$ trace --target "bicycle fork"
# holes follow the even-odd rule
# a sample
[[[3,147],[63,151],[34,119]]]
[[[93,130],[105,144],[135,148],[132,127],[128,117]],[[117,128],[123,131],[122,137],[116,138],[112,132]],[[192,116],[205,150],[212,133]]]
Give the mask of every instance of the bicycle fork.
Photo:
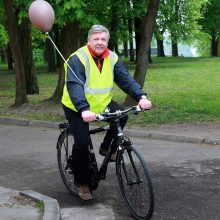
[[[125,140],[125,139],[122,128],[121,127],[119,121],[117,121],[118,135],[118,150],[120,154],[118,155],[121,155],[121,159],[120,163],[122,164],[122,168],[123,168],[126,181],[127,185],[140,184],[138,183],[142,182],[142,181],[140,177],[133,158],[131,152],[127,146],[126,148],[126,144],[128,145],[132,144],[131,143],[129,139],[127,140]],[[123,155],[125,150],[127,151],[128,155],[130,161],[132,166],[132,170],[134,171],[135,176],[134,178],[135,180],[130,179],[128,176],[128,170],[127,170],[125,162],[124,157]],[[129,141],[129,144],[128,143]]]

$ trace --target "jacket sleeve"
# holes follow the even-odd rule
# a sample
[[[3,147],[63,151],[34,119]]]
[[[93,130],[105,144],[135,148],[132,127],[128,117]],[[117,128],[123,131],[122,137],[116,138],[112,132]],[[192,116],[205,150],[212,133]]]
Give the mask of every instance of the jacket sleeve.
[[[118,87],[123,90],[126,94],[130,95],[134,100],[139,101],[142,95],[146,95],[147,94],[143,92],[141,87],[133,78],[129,73],[128,71],[119,58],[114,67],[114,80]]]
[[[66,83],[67,88],[70,98],[76,109],[80,112],[84,111],[85,110],[89,110],[90,107],[85,96],[84,89],[84,84],[86,80],[85,71],[85,69],[83,65],[80,61],[78,57],[75,55],[73,55],[69,61],[68,63],[71,68],[71,70],[68,66],[67,78],[65,83]],[[78,77],[82,82],[82,83],[76,78]],[[75,75],[76,73],[77,77]],[[73,69],[73,73],[72,71]]]

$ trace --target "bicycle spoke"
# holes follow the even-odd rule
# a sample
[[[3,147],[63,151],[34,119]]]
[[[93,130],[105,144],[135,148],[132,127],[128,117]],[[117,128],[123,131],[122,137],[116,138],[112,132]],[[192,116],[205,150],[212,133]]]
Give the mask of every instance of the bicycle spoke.
[[[74,177],[73,173],[71,169],[68,165],[68,159],[70,158],[72,150],[72,147],[74,143],[74,139],[72,135],[67,133],[63,133],[62,137],[60,138],[59,147],[57,150],[57,154],[58,164],[59,170],[63,181],[66,187],[72,194],[77,195],[78,195],[76,191],[76,187],[74,183]]]
[[[123,197],[129,209],[136,219],[149,219],[153,212],[153,192],[150,178],[145,163],[136,150],[132,147],[128,147],[128,148],[124,150],[120,157],[120,161],[118,164],[119,182]]]

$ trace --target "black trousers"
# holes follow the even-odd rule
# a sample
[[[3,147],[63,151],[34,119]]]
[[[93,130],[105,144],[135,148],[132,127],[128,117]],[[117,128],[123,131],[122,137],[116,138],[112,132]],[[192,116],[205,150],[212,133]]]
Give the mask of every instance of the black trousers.
[[[72,165],[74,171],[74,175],[75,183],[80,185],[85,184],[89,184],[90,182],[89,163],[89,151],[88,146],[91,140],[89,132],[89,123],[84,122],[81,116],[81,114],[70,109],[63,105],[64,112],[69,124],[69,131],[73,134],[74,138],[74,144],[72,152],[72,161],[71,165]],[[113,148],[113,149],[117,150],[117,136],[115,131],[111,129],[107,131],[102,144],[102,147],[108,148],[111,144]],[[123,107],[116,102],[112,100],[108,106],[110,108],[110,112],[113,112],[117,110],[123,110]],[[127,121],[128,117],[124,117],[119,120],[123,129]]]

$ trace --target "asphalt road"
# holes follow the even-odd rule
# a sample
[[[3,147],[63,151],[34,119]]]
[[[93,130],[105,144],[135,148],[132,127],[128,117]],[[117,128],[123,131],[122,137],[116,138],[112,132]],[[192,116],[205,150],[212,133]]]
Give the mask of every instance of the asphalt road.
[[[68,193],[59,175],[56,158],[56,140],[60,131],[53,129],[16,126],[0,125],[0,186],[13,189],[20,190],[30,189],[40,193],[57,199],[61,208],[62,214],[64,220],[71,219],[80,220],[90,213],[90,219],[117,219],[115,220],[133,219],[130,215],[122,200],[115,174],[115,168],[113,162],[109,167],[106,180],[101,182],[98,189],[94,193],[94,200],[86,204],[82,202]],[[196,144],[151,140],[140,138],[131,138],[136,145],[148,163],[153,182],[155,197],[155,211],[152,220],[220,220],[220,186],[219,182],[220,172],[220,145],[200,145]],[[101,135],[94,137],[93,141],[97,149],[100,143]]]

